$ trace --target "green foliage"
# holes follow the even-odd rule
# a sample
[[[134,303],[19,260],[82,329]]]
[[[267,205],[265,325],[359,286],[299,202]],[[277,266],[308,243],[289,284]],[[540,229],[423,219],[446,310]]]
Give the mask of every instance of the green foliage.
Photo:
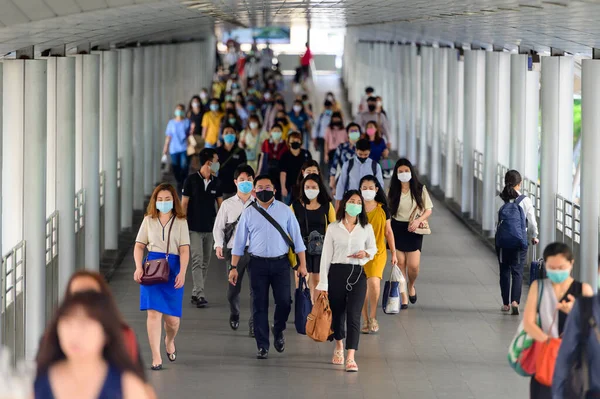
[[[581,100],[579,99],[574,99],[573,116],[574,129],[573,136],[573,145],[575,146],[581,134]]]

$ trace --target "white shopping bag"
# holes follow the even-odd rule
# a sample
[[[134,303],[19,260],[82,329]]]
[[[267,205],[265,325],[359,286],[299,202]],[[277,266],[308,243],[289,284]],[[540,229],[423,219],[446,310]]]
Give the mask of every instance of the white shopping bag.
[[[404,290],[406,290],[406,282],[399,268],[392,265],[392,268],[389,280],[385,282],[382,298],[382,307],[385,314],[395,314],[400,312],[400,297],[402,286],[404,286]]]

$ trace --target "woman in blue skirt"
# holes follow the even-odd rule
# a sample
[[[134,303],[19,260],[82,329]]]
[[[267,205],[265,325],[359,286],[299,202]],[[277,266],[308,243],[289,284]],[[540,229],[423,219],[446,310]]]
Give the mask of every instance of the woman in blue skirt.
[[[172,185],[163,183],[156,187],[151,197],[146,214],[139,231],[134,250],[134,256],[136,268],[133,279],[140,284],[143,276],[144,251],[148,250],[147,261],[167,258],[170,270],[168,282],[152,285],[140,285],[140,310],[147,310],[147,329],[149,342],[152,353],[152,370],[162,370],[162,360],[160,351],[162,332],[161,324],[163,320],[166,334],[164,341],[167,358],[172,362],[176,360],[177,353],[175,343],[175,338],[179,329],[182,310],[185,277],[190,255],[190,241],[188,227],[184,212],[175,189]]]

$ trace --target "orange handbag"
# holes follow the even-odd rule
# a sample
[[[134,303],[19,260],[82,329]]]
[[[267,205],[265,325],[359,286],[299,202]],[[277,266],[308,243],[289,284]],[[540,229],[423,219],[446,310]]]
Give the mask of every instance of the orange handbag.
[[[540,384],[551,387],[557,357],[562,339],[560,338],[549,338],[548,341],[542,343],[538,342],[535,378]],[[558,310],[549,330],[549,333],[558,315]]]

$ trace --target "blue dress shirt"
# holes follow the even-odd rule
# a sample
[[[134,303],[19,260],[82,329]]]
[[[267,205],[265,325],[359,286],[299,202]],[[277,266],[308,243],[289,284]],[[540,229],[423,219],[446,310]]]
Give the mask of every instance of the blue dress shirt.
[[[344,163],[337,183],[335,197],[336,200],[342,200],[343,196],[345,193],[346,180],[349,180],[348,190],[359,189],[360,179],[365,176],[373,174],[373,168],[372,164],[374,161],[369,158],[363,163],[360,162],[355,155],[353,166],[348,175],[348,169],[349,161]],[[376,177],[381,185],[381,187],[384,187],[384,182],[381,167],[376,163]]]
[[[171,119],[168,123],[166,130],[166,136],[170,136],[171,140],[169,146],[169,154],[175,154],[187,151],[187,142],[188,134],[190,130],[190,119],[184,119],[180,121],[174,120],[176,119]]]
[[[270,258],[277,257],[287,254],[290,249],[279,232],[261,213],[252,206],[248,206],[243,212],[238,224],[232,250],[232,255],[243,256],[246,243],[248,243],[248,252],[253,255],[260,257]],[[273,217],[290,236],[295,246],[295,253],[305,252],[306,248],[303,241],[298,221],[290,208],[280,201],[274,200],[266,211]]]

